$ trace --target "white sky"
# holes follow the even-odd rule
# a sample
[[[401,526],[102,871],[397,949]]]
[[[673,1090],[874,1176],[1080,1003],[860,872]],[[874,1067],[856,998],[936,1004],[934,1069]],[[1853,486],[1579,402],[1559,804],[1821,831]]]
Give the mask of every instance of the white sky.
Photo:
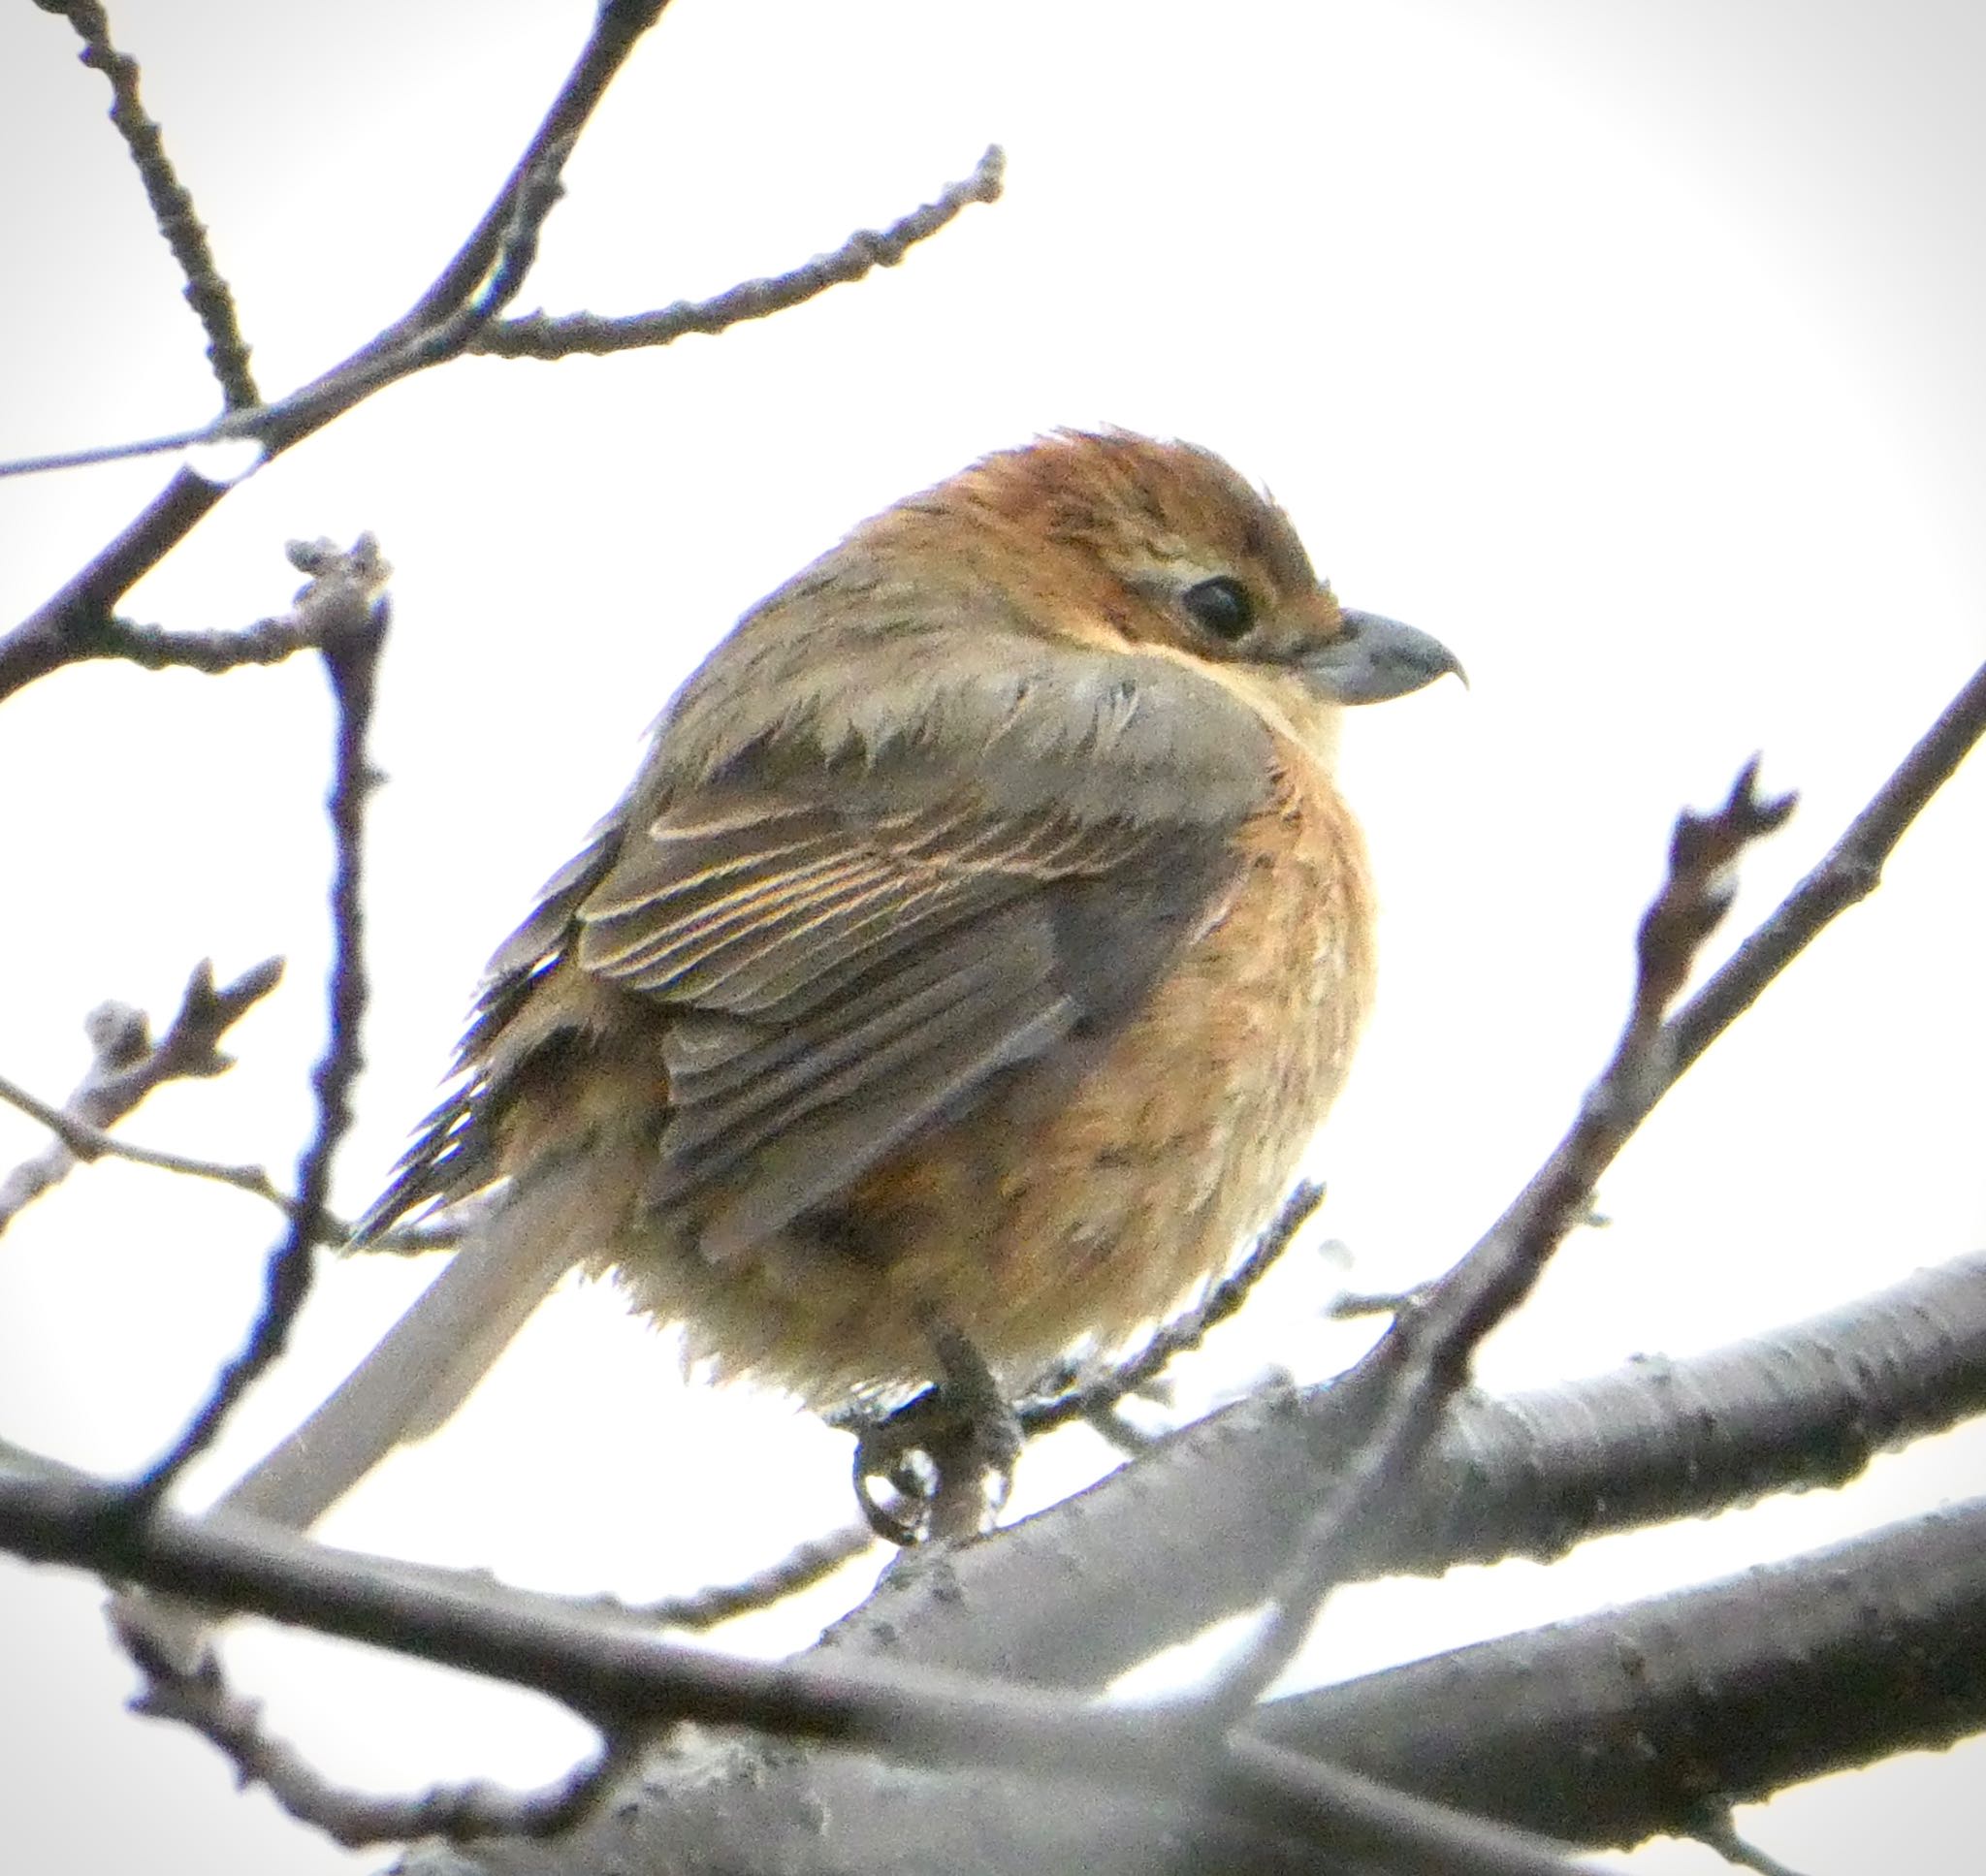
[[[1980,330],[1983,14],[1960,4],[1281,4],[675,2],[582,144],[525,306],[630,311],[785,267],[898,213],[1005,142],[1010,189],[887,275],[723,339],[595,363],[459,365],[389,393],[245,485],[130,602],[136,617],[230,627],[287,604],[286,537],[376,530],[399,573],[377,743],[369,1072],[338,1195],[361,1206],[428,1102],[482,957],[622,783],[661,701],[739,610],[875,507],[1044,427],[1107,421],[1211,444],[1277,492],[1344,597],[1436,631],[1475,679],[1357,718],[1345,762],[1386,897],[1382,1008],[1317,1160],[1359,1288],[1412,1282],[1465,1249],[1555,1139],[1622,1012],[1633,931],[1678,805],[1713,801],[1754,748],[1803,811],[1746,869],[1741,925],[1813,859],[1986,650]],[[1714,1344],[1845,1299],[1980,1242],[1983,773],[1975,762],[1907,839],[1878,898],[1831,934],[1671,1098],[1603,1190],[1614,1228],[1573,1241],[1532,1308],[1489,1351],[1485,1380],[1511,1387]],[[16,699],[1,737],[0,1072],[58,1096],[84,1065],[79,1020],[107,995],[168,1011],[191,964],[291,956],[287,987],[239,1032],[240,1069],[148,1102],[133,1137],[284,1170],[302,1135],[319,1029],[327,713],[312,666],[213,680],[84,668]],[[406,304],[481,208],[582,39],[587,6],[359,0],[333,13],[214,0],[122,0],[114,16],[237,291],[266,393],[328,365]],[[339,1542],[496,1568],[519,1581],[647,1595],[742,1572],[847,1512],[845,1447],[774,1400],[688,1390],[608,1295],[572,1291],[553,1303],[455,1429],[390,1467],[327,1527]],[[213,408],[196,332],[65,23],[20,6],[0,13],[0,456],[177,429]],[[0,1240],[0,1433],[100,1468],[135,1467],[176,1427],[247,1320],[274,1221],[249,1199],[114,1165],[80,1176]],[[23,1867],[80,1872],[373,1869],[287,1826],[191,1736],[129,1720],[89,1584],[0,1565],[0,1801]],[[1952,1438],[1880,1464],[1866,1484],[1527,1566],[1347,1594],[1307,1664],[1329,1677],[1817,1543],[1978,1487],[1982,1442]],[[550,1776],[580,1735],[538,1703],[334,1648],[248,1634],[237,1657],[275,1721],[354,1780]],[[1933,1859],[1958,1829],[1977,1749],[1794,1794],[1746,1822],[1808,1876],[1843,1876]],[[25,611],[125,523],[169,471],[156,461],[0,486],[0,617]],[[297,1357],[244,1413],[210,1487],[300,1415],[426,1276],[385,1262],[328,1270]],[[1344,1342],[1273,1306],[1220,1368],[1343,1358]],[[1630,1866],[1678,1873],[1716,1867],[1706,1852],[1659,1845]],[[0,1166],[40,1148],[35,1129],[0,1112]],[[80,1781],[146,1797],[78,1808]]]

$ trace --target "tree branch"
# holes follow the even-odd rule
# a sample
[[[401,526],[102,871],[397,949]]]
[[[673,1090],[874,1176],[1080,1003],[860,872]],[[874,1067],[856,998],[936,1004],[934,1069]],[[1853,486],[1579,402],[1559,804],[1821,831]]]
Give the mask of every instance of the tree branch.
[[[579,1825],[611,1783],[628,1769],[629,1753],[609,1747],[538,1792],[514,1793],[480,1780],[396,1797],[363,1794],[332,1784],[294,1748],[263,1731],[259,1706],[229,1689],[211,1654],[191,1670],[179,1668],[166,1651],[152,1648],[142,1627],[126,1622],[118,1632],[147,1682],[131,1705],[138,1714],[183,1724],[212,1744],[233,1765],[240,1785],[261,1784],[286,1812],[348,1848],[438,1835],[456,1840],[496,1836],[542,1837],[559,1834]]]
[[[1005,1767],[1040,1780],[1096,1784],[1171,1798],[1198,1772],[1209,1806],[1247,1819],[1265,1801],[1261,1768],[1199,1748],[1172,1710],[1109,1708],[995,1682],[860,1661],[760,1663],[665,1642],[494,1586],[447,1584],[379,1560],[334,1552],[244,1518],[191,1520],[163,1508],[134,1523],[126,1486],[0,1468],[0,1544],[30,1560],[80,1566],[172,1597],[253,1612],[547,1693],[613,1736],[685,1720],[754,1729],[836,1747],[869,1749],[932,1766]],[[1324,1850],[1357,1844],[1372,1868],[1437,1876],[1481,1876],[1482,1828],[1427,1802],[1375,1790],[1370,1781],[1315,1765],[1274,1796],[1286,1819]],[[1495,1830],[1511,1876],[1567,1876],[1553,1847]],[[1410,1821],[1409,1833],[1390,1852],[1383,1844],[1397,1818]]]
[[[112,1002],[100,1005],[84,1022],[94,1054],[91,1067],[61,1109],[51,1109],[10,1083],[0,1084],[0,1095],[49,1127],[58,1136],[56,1146],[14,1168],[0,1183],[0,1232],[29,1203],[62,1180],[77,1163],[111,1150],[134,1159],[143,1155],[108,1138],[107,1129],[127,1115],[155,1088],[174,1079],[209,1077],[225,1071],[233,1063],[217,1044],[240,1015],[273,989],[282,975],[282,960],[271,958],[225,986],[215,987],[210,961],[204,961],[191,974],[179,1007],[164,1034],[154,1043],[144,1012]]]
[[[1387,1517],[1361,1528],[1348,1568],[1360,1577],[1441,1572],[1516,1555],[1550,1562],[1590,1537],[1713,1512],[1784,1490],[1839,1486],[1858,1475],[1874,1455],[1986,1413],[1986,1252],[1931,1270],[1840,1310],[1684,1360],[1641,1359],[1608,1375],[1499,1400],[1466,1394],[1451,1405],[1443,1434],[1389,1503]],[[885,1653],[972,1671],[997,1669],[1034,1683],[1094,1689],[1159,1650],[1262,1600],[1315,1494],[1314,1479],[1334,1467],[1362,1420],[1338,1383],[1244,1400],[1169,1437],[1142,1462],[926,1570],[914,1559],[884,1575],[871,1601],[828,1633],[828,1648]],[[1095,1583],[1124,1555],[1139,1558],[1138,1593],[1098,1607]]]
[[[67,1113],[64,1109],[44,1101],[5,1076],[0,1076],[0,1101],[7,1102],[54,1132],[64,1153],[72,1162],[89,1162],[106,1158],[220,1183],[263,1198],[287,1211],[295,1202],[277,1188],[261,1165],[232,1165],[124,1141]]]
[[[502,266],[507,238],[516,252],[520,207],[570,147],[634,46],[659,16],[667,0],[602,0],[586,46],[538,130],[496,197],[456,255],[407,313],[336,367],[278,403],[232,412],[219,423],[157,447],[185,447],[194,442],[250,435],[270,458],[293,446],[388,380],[378,375],[380,361],[405,356],[410,370],[437,361],[419,353],[419,340],[443,327],[465,338],[483,323],[475,318],[450,325],[487,280],[500,280],[514,293],[514,270]],[[101,655],[105,622],[117,600],[193,529],[228,491],[184,467],[126,529],[58,592],[0,641],[0,699],[81,657]]]
[[[1265,1736],[1439,1800],[1586,1844],[1627,1846],[1655,1833],[1696,1833],[1708,1807],[1756,1801],[1786,1786],[1907,1750],[1940,1750],[1986,1727],[1986,1501],[1977,1501],[1734,1577],[1482,1644],[1263,1705],[1252,1726]]]
[[[249,366],[249,348],[240,331],[230,286],[218,270],[192,198],[180,181],[165,150],[160,127],[144,111],[140,95],[140,69],[137,61],[113,48],[106,11],[94,0],[37,0],[44,10],[66,16],[83,43],[82,64],[105,73],[114,98],[110,119],[122,137],[144,187],[156,223],[185,279],[184,295],[208,337],[207,354],[229,410],[251,408],[261,401]]]
[[[1967,682],[1830,850],[1672,1019],[1668,1028],[1674,1078],[1679,1078],[1830,921],[1877,888],[1884,863],[1913,820],[1986,733],[1986,665],[1982,665]]]
[[[135,1517],[146,1516],[184,1467],[213,1440],[231,1408],[281,1352],[309,1288],[318,1222],[328,1200],[331,1164],[350,1122],[349,1094],[361,1069],[360,1028],[366,998],[361,886],[364,805],[375,779],[366,756],[377,660],[389,619],[383,588],[390,573],[370,537],[365,536],[347,553],[324,543],[291,546],[291,559],[312,579],[299,594],[297,611],[324,661],[336,705],[336,758],[328,804],[335,852],[332,891],[333,938],[327,1047],[312,1075],[318,1118],[300,1161],[291,1225],[267,1259],[264,1302],[240,1352],[222,1367],[207,1396],[174,1445],[129,1488],[128,1512]]]
[[[543,314],[498,321],[479,333],[465,347],[471,353],[497,357],[550,360],[664,346],[689,334],[716,334],[737,325],[793,308],[838,285],[856,282],[877,269],[896,266],[913,246],[936,235],[971,204],[997,202],[1004,184],[1005,155],[999,145],[991,145],[969,176],[946,186],[938,197],[879,231],[859,230],[834,250],[784,273],[745,282],[703,302],[681,302],[655,311],[616,318],[583,313],[556,317]]]
[[[1418,1307],[1407,1310],[1340,1387],[1369,1417],[1351,1450],[1314,1501],[1306,1528],[1272,1593],[1269,1616],[1250,1647],[1238,1655],[1207,1697],[1210,1724],[1233,1724],[1292,1663],[1331,1588],[1343,1578],[1364,1524],[1413,1470],[1439,1429],[1446,1407],[1467,1383],[1475,1351],[1526,1297],[1566,1234],[1589,1212],[1597,1180],[1679,1073],[1663,1020],[1702,944],[1728,909],[1733,890],[1729,872],[1745,846],[1780,826],[1792,811],[1792,798],[1760,799],[1754,762],[1742,771],[1721,809],[1705,817],[1684,811],[1676,822],[1665,883],[1640,924],[1634,1000],[1618,1044],[1566,1136],[1502,1218]]]
[[[1770,1340],[1778,1366],[1748,1381],[1758,1411],[1738,1415],[1731,1396],[1759,1355],[1746,1347],[1670,1366],[1639,1362],[1614,1376],[1514,1401],[1460,1403],[1449,1433],[1381,1531],[1369,1532],[1368,1573],[1508,1553],[1554,1556],[1593,1530],[1723,1503],[1793,1482],[1839,1482],[1875,1447],[1986,1405],[1986,1253]],[[116,1491],[26,1457],[0,1478],[0,1542],[25,1555],[54,1556],[223,1606],[236,1605],[479,1669],[478,1645],[504,1657],[506,1626],[520,1610],[560,1630],[576,1617],[546,1600],[403,1565],[349,1560],[250,1525],[248,1539],[163,1512],[139,1538],[152,1547],[149,1567],[133,1568],[129,1528],[103,1514]],[[1030,1579],[975,1573],[1062,1515],[1061,1508],[989,1542],[920,1562],[929,1597],[957,1614],[950,1639],[964,1630],[1012,1670],[1035,1677],[1042,1648],[1015,1647],[984,1587],[1025,1598]],[[1111,1843],[1218,1843],[1224,1869],[1294,1869],[1276,1830],[1226,1837],[1173,1789],[1156,1813],[1140,1802],[1099,1812],[1093,1860],[1042,1866],[1108,1868]],[[1233,1481],[1239,1431],[1229,1426],[1212,1467],[1255,1510],[1233,1521],[1204,1501],[1184,1510],[1206,1545],[1231,1556],[1276,1542],[1256,1527],[1280,1506],[1290,1529],[1305,1501],[1258,1470]],[[1039,1799],[1010,1800],[991,1770],[945,1781],[929,1840],[940,1844],[995,1815],[1015,1821],[1014,1842],[1050,1828]],[[911,1599],[890,1592],[908,1572],[886,1576],[867,1615],[908,1656],[943,1654]],[[696,1813],[690,1793],[646,1780],[638,1807],[665,1807],[672,1832],[743,1828],[724,1790],[706,1797],[723,1815]],[[787,1758],[753,1773],[753,1789],[794,1801],[793,1783],[831,1775]],[[545,1864],[512,1842],[478,1848],[493,1868],[557,1868],[579,1852],[570,1842]],[[860,1772],[837,1757],[833,1779],[884,1780],[896,1831],[905,1828],[905,1775]],[[485,1612],[494,1631],[464,1654],[445,1610],[465,1604]],[[1298,1479],[1314,1467],[1331,1421],[1328,1413],[1297,1439],[1287,1461]],[[1136,1604],[1169,1594],[1168,1558],[1149,1556]],[[1090,1496],[1137,1487],[1147,1468],[1128,1469]],[[428,1591],[407,1628],[396,1585]],[[1916,1722],[1888,1700],[1870,1706],[1888,1726]],[[1072,1568],[1065,1548],[1055,1558],[1059,1575],[1094,1584],[1095,1574]],[[239,1576],[243,1544],[260,1592],[244,1594]],[[1245,1800],[1233,1791],[1218,1800],[1221,1817],[1240,1816]],[[47,1486],[54,1500],[17,1497],[15,1484]],[[1090,1597],[1083,1637],[1102,1629]],[[1811,1409],[1825,1395],[1832,1418],[1818,1425]],[[625,1844],[629,1821],[617,1815],[616,1841]],[[1249,1401],[1223,1421],[1265,1407]],[[629,1632],[625,1610],[609,1625]]]
[[[1228,1813],[1105,1810],[1082,1838],[1019,1808],[1009,1786],[990,1772],[944,1780],[812,1755],[738,1756],[721,1781],[706,1764],[658,1754],[616,1817],[558,1845],[478,1844],[475,1865],[507,1876],[563,1876],[613,1860],[623,1869],[724,1870],[749,1854],[798,1876],[874,1868],[885,1846],[894,1870],[1142,1870],[1156,1867],[1285,1868],[1277,1829],[1288,1790],[1323,1763],[1488,1817],[1586,1844],[1626,1846],[1656,1832],[1700,1833],[1712,1812],[1810,1776],[1915,1748],[1936,1749],[1986,1725],[1986,1503],[1855,1540],[1788,1564],[1259,1706],[1235,1737],[1233,1762],[1257,1768],[1266,1784],[1249,1843],[1215,1834]],[[813,1808],[828,1824],[783,1840],[776,1821]],[[1384,1839],[1397,1857],[1417,1827],[1410,1819]],[[1496,1842],[1484,1838],[1477,1869],[1500,1868]],[[968,1859],[962,1847],[976,1842],[999,1848]],[[1164,1854],[1150,1840],[1162,1828],[1173,1839]]]

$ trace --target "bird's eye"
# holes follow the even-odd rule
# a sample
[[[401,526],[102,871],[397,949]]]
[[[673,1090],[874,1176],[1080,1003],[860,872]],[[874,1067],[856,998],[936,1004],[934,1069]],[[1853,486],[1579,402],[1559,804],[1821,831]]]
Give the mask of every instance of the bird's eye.
[[[1243,637],[1255,623],[1254,603],[1246,588],[1231,576],[1218,576],[1199,583],[1187,589],[1182,596],[1184,607],[1197,623],[1223,640],[1233,642]]]

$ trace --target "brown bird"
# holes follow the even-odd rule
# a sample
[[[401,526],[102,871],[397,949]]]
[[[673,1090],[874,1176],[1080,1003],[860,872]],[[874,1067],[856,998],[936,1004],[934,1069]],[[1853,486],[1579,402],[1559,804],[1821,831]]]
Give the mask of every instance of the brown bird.
[[[634,783],[492,960],[448,1098],[427,1124],[364,1228],[372,1235],[425,1208],[494,1191],[494,1213],[337,1393],[223,1501],[304,1527],[394,1447],[443,1421],[565,1270],[613,1271],[637,1307],[685,1330],[689,1355],[828,1408],[918,1386],[976,1353],[1010,1393],[1081,1340],[1119,1349],[1188,1300],[1269,1214],[1346,1073],[1372,984],[1371,901],[1361,834],[1330,779],[1340,707],[1403,695],[1460,666],[1439,642],[1399,622],[1341,608],[1282,511],[1208,451],[1119,433],[1062,433],[990,458],[877,516],[747,614],[671,703]]]

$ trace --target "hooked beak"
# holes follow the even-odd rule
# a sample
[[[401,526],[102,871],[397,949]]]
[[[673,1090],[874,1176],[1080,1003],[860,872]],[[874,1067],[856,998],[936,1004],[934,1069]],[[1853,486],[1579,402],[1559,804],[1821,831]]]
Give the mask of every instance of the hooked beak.
[[[1457,656],[1428,633],[1382,616],[1348,610],[1343,613],[1340,632],[1306,651],[1299,665],[1304,674],[1326,696],[1342,705],[1360,705],[1410,694],[1451,672],[1467,686],[1467,676]]]

